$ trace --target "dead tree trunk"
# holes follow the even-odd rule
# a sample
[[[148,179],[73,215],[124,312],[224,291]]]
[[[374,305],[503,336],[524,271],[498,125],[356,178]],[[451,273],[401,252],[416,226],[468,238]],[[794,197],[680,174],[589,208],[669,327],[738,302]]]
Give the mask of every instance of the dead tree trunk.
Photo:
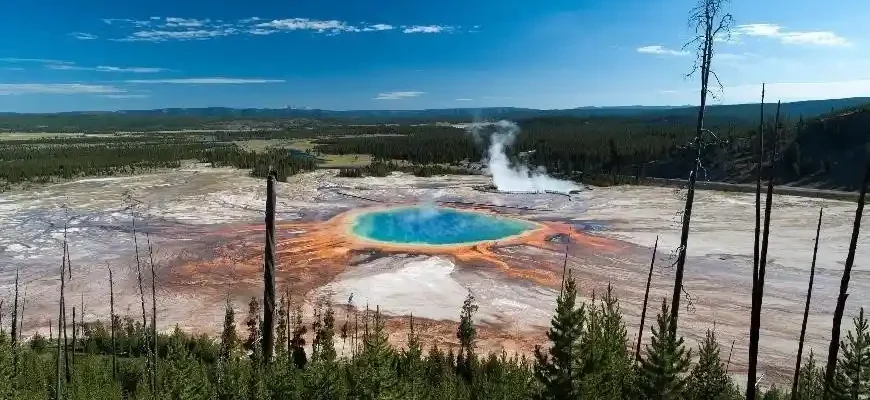
[[[751,317],[750,324],[750,338],[746,396],[746,400],[755,400],[757,392],[757,368],[758,346],[760,334],[761,311],[762,307],[770,229],[770,216],[772,208],[772,203],[776,154],[776,140],[775,138],[771,156],[765,204],[764,224],[757,277],[753,280]],[[778,102],[774,125],[774,138],[778,133],[778,127],[780,112],[780,104]]]
[[[802,356],[809,311],[811,300],[817,256],[822,218],[824,209],[820,209],[816,235],[811,266],[809,282],[805,303],[805,307],[801,329],[792,385],[791,396],[792,400],[798,399],[798,385]]]
[[[117,371],[116,356],[115,316],[114,309],[114,301],[113,278],[111,267],[107,265],[108,270],[109,274],[110,292],[110,324],[111,344],[112,364],[112,368],[113,380],[116,376]]]
[[[840,327],[848,294],[848,289],[851,272],[854,262],[866,194],[870,177],[870,166],[869,164],[862,183],[862,185],[855,216],[850,244],[842,278],[837,304],[834,313],[831,340],[829,345],[829,349],[825,373],[825,390],[826,396],[830,394],[832,382],[834,378],[840,338]]]
[[[642,335],[644,330],[646,313],[648,301],[649,292],[651,284],[651,280],[656,257],[658,240],[658,235],[657,237],[654,246],[652,257],[649,270],[641,316],[637,342],[635,356],[635,362],[640,362],[640,355],[642,340]]]
[[[18,332],[17,328],[18,318],[18,304],[19,282],[19,267],[16,267],[15,284],[14,300],[12,316],[11,336],[11,340],[13,356],[13,369],[15,374],[17,374],[17,361],[18,353],[17,349],[18,339]]]
[[[65,277],[62,271],[61,280],[61,308],[62,330],[59,334],[62,332],[63,336],[65,376],[66,383],[68,386],[71,380],[70,365],[68,346],[67,325],[64,288],[65,288]],[[66,259],[66,266],[68,271],[71,271],[71,262],[69,255],[68,245],[65,245],[66,249],[65,253]]]
[[[736,340],[732,340],[732,344],[730,348],[729,355],[727,360],[725,372],[726,374],[729,372],[731,359],[733,354],[733,351]]]
[[[76,307],[72,306],[72,327],[73,327],[71,347],[71,364],[74,368],[75,362],[76,347],[77,339],[76,315]]]
[[[753,276],[753,283],[757,278],[759,262],[761,227],[761,193],[762,171],[764,156],[764,140],[763,136],[764,126],[764,108],[765,86],[763,82],[762,86],[761,101],[761,111],[759,129],[757,135],[758,139],[759,155],[758,162],[756,168],[756,203],[754,253]]]
[[[149,254],[149,260],[152,283],[151,293],[152,297],[151,333],[151,341],[152,345],[150,354],[152,367],[151,384],[154,391],[154,395],[157,396],[157,381],[156,377],[157,363],[157,340],[156,315],[156,277],[152,244],[150,241],[150,236],[146,231],[146,238]]]
[[[18,339],[19,343],[23,343],[23,333],[24,323],[25,311],[27,299],[27,285],[25,285],[23,294],[22,299],[21,314],[20,312],[19,320]]]
[[[276,245],[275,236],[275,205],[276,201],[275,184],[276,178],[274,173],[270,172],[267,181],[267,192],[265,221],[266,235],[264,257],[264,291],[263,346],[263,363],[268,364],[271,360],[274,343],[275,290],[275,249]]]
[[[690,22],[695,25],[696,37],[686,45],[697,44],[697,56],[695,70],[699,70],[701,77],[700,100],[696,125],[694,144],[697,148],[697,156],[694,167],[690,173],[686,201],[682,218],[682,227],[672,299],[670,333],[676,336],[680,307],[680,302],[683,289],[683,283],[691,218],[692,214],[696,181],[701,162],[702,136],[705,131],[704,126],[704,118],[710,79],[712,73],[711,68],[715,40],[720,32],[727,33],[730,28],[732,18],[730,14],[723,14],[717,23],[723,7],[726,0],[700,0],[698,6],[691,11]]]
[[[146,356],[146,366],[148,370],[149,378],[149,384],[152,394],[154,389],[150,378],[154,372],[153,367],[150,361],[148,326],[145,305],[145,298],[142,274],[141,261],[139,251],[137,234],[136,229],[136,223],[134,205],[131,205],[131,210],[130,210],[132,221],[131,231],[132,233],[134,244],[138,286],[140,297],[141,312],[142,316],[143,341],[144,347],[143,351]],[[136,201],[131,199],[131,202]]]
[[[291,355],[292,347],[292,333],[290,327],[290,313],[291,303],[290,290],[286,288],[286,296],[285,319],[287,327],[286,332],[286,338],[282,338],[282,340],[286,339],[288,352],[288,362],[292,363],[292,353]]]

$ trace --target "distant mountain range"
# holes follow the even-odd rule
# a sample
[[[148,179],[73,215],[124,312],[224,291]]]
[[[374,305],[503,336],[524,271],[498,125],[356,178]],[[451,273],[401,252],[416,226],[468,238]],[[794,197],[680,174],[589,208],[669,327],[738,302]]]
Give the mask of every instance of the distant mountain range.
[[[515,120],[538,117],[637,117],[647,119],[672,118],[680,120],[696,116],[698,106],[616,106],[612,107],[585,107],[547,110],[511,107],[461,108],[413,110],[356,110],[340,111],[312,109],[283,108],[279,109],[210,107],[206,108],[175,108],[144,110],[127,110],[108,112],[72,112],[41,114],[0,113],[0,129],[32,129],[36,127],[47,129],[118,129],[154,126],[159,127],[200,127],[207,124],[237,120],[258,120],[299,119],[338,120],[351,123],[428,122],[470,122],[476,120],[508,119]],[[782,114],[792,118],[802,117],[810,118],[841,109],[870,104],[870,97],[801,101],[782,104]],[[721,118],[739,122],[758,121],[759,104],[714,105],[708,108],[707,115],[712,118]],[[775,103],[765,106],[765,114],[775,113]]]

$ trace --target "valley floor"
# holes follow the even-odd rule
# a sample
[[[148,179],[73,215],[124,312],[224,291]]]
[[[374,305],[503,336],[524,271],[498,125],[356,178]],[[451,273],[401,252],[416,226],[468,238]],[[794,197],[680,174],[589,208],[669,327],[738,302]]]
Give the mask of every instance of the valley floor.
[[[670,295],[684,193],[671,188],[628,186],[594,188],[577,196],[505,194],[478,191],[473,188],[490,183],[486,176],[454,176],[422,178],[397,173],[385,178],[337,178],[336,171],[320,170],[295,176],[278,186],[278,221],[284,230],[281,234],[279,280],[293,288],[294,301],[304,297],[307,316],[316,302],[326,299],[335,304],[340,326],[349,295],[357,307],[378,306],[390,317],[393,341],[402,342],[406,314],[422,318],[424,339],[451,344],[465,291],[473,291],[479,304],[480,346],[485,350],[528,351],[546,339],[543,335],[555,305],[565,246],[555,243],[496,244],[487,250],[511,268],[506,270],[444,254],[420,253],[354,248],[340,266],[334,252],[348,246],[345,239],[307,241],[335,216],[350,210],[383,204],[475,204],[488,210],[546,223],[572,224],[586,238],[568,246],[570,266],[586,299],[612,285],[621,300],[630,338],[636,335],[652,244],[659,235],[659,255],[651,289],[650,314],[655,314],[663,297]],[[158,294],[158,326],[170,330],[176,323],[186,330],[215,333],[220,329],[226,295],[234,302],[239,321],[244,318],[249,297],[263,295],[257,256],[261,251],[265,184],[242,171],[194,166],[173,171],[138,176],[86,179],[0,194],[0,293],[9,300],[17,267],[21,270],[22,291],[26,291],[25,332],[48,332],[49,321],[55,319],[64,221],[69,218],[67,233],[73,263],[67,303],[85,309],[85,320],[107,319],[109,299],[107,264],[115,269],[116,312],[136,316],[139,304],[130,216],[124,194],[136,199],[136,227],[154,243]],[[846,255],[855,203],[777,195],[773,201],[771,246],[762,316],[761,371],[767,381],[784,382],[790,378],[803,309],[818,208],[825,208],[816,279],[806,345],[821,356],[826,350],[834,301]],[[687,309],[681,313],[680,328],[692,347],[713,324],[726,352],[734,341],[731,373],[742,373],[747,355],[754,225],[754,193],[699,191],[696,198],[686,271]],[[847,316],[870,304],[870,252],[866,234],[860,241],[847,304]],[[140,256],[148,256],[145,236],[139,237]],[[523,271],[555,279],[527,279]]]

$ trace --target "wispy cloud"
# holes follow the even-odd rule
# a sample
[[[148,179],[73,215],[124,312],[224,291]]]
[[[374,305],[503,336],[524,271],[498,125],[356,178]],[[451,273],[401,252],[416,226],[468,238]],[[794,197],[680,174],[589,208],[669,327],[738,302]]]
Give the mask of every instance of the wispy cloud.
[[[133,80],[126,80],[125,83],[142,84],[218,84],[253,84],[276,83],[282,83],[286,80],[274,79],[264,79],[254,78],[256,79],[240,78],[210,77],[204,78],[190,78],[168,79],[155,79]]]
[[[79,66],[72,64],[50,64],[46,67],[57,70],[76,70],[87,71],[108,72],[131,73],[156,73],[170,71],[164,68],[144,67],[123,67],[107,66],[87,67]]]
[[[53,59],[31,58],[12,58],[8,57],[6,58],[0,58],[0,62],[11,63],[26,63],[49,64],[74,64],[73,62]]]
[[[392,25],[386,24],[373,24],[375,25],[370,25],[363,28],[363,31],[367,32],[376,31],[383,31],[392,30],[396,28]]]
[[[455,101],[471,101],[474,99],[468,98],[459,98],[455,99]]]
[[[432,25],[418,25],[416,26],[411,26],[403,27],[402,33],[436,33],[451,32],[456,28],[450,26]]]
[[[258,28],[269,28],[280,31],[310,30],[319,33],[338,34],[344,32],[359,32],[360,28],[354,26],[342,21],[334,20],[313,20],[305,18],[293,18],[287,19],[274,20],[257,24],[253,27]]]
[[[202,29],[177,31],[167,30],[156,30],[138,31],[131,33],[128,37],[110,40],[129,42],[139,41],[152,42],[161,42],[171,40],[202,40],[231,35],[238,33],[235,29],[229,28],[225,29]]]
[[[0,95],[48,94],[64,94],[68,95],[75,94],[111,94],[124,93],[125,90],[114,86],[99,84],[61,83],[17,83],[15,84],[0,84]]]
[[[73,32],[68,34],[71,36],[76,39],[81,40],[94,40],[99,38],[98,36],[93,34],[81,32]]]
[[[386,92],[380,93],[373,99],[378,100],[399,100],[417,97],[421,95],[425,94],[425,92],[415,91],[395,91],[393,92]]]
[[[814,45],[823,46],[849,46],[851,43],[845,38],[831,31],[789,31],[777,24],[765,23],[737,25],[732,31],[732,37],[738,38],[742,36],[772,38],[786,44]]]
[[[665,55],[672,56],[684,56],[690,54],[686,51],[682,50],[676,50],[665,47],[661,45],[650,45],[646,46],[643,46],[636,49],[637,52],[647,54]]]
[[[108,39],[113,41],[136,42],[153,42],[197,40],[203,40],[221,37],[247,34],[261,36],[283,32],[306,31],[330,36],[346,33],[394,31],[400,29],[405,33],[447,33],[455,31],[460,27],[441,25],[405,25],[399,26],[383,23],[362,23],[356,24],[346,21],[330,19],[325,20],[305,18],[265,19],[258,17],[245,18],[234,21],[172,17],[152,17],[145,20],[119,19],[102,19],[105,23],[119,29],[129,30],[124,36]]]
[[[146,98],[150,96],[143,94],[107,94],[105,95],[101,95],[101,97],[103,97],[113,99],[135,99]]]

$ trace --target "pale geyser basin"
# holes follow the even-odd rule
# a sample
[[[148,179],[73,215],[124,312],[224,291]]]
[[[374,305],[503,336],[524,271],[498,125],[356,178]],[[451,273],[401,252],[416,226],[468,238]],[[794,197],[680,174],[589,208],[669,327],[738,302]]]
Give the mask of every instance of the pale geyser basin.
[[[517,219],[496,216],[488,214],[442,207],[420,206],[412,206],[373,211],[358,215],[353,221],[351,230],[353,234],[362,238],[379,242],[408,245],[432,245],[436,246],[466,244],[471,244],[502,239],[518,235],[535,228],[535,224]]]

